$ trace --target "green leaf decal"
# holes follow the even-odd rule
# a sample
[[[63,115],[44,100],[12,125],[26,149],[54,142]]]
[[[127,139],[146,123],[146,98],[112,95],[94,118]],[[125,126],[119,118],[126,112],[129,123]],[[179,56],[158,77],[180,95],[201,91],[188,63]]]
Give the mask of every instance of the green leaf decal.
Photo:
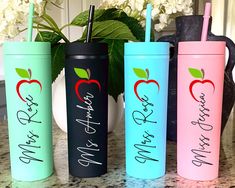
[[[203,72],[200,70],[193,68],[189,68],[189,71],[191,75],[195,78],[203,78]]]
[[[16,68],[16,71],[18,75],[22,78],[26,78],[30,79],[30,75],[28,71],[24,69]]]
[[[147,79],[148,77],[147,72],[145,70],[137,68],[133,68],[134,72],[139,78],[143,78]]]
[[[83,69],[79,68],[74,68],[74,70],[78,77],[85,79],[89,79],[89,76],[87,71]]]

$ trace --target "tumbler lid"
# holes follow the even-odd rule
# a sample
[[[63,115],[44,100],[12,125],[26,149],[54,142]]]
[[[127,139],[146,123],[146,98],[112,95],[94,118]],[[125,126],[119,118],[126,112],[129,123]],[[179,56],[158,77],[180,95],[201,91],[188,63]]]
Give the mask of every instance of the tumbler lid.
[[[50,55],[51,53],[51,44],[48,42],[5,42],[3,45],[3,50],[4,54],[11,55],[46,55]]]
[[[221,55],[225,54],[225,49],[226,43],[223,41],[185,41],[183,42],[179,42],[178,53],[179,55],[183,54],[188,55],[212,55],[214,54]]]
[[[167,42],[128,42],[130,43],[125,43],[125,55],[168,55],[169,53],[169,43]]]
[[[85,43],[74,42],[67,44],[66,49],[66,54],[67,56],[76,55],[108,55],[108,45],[105,43]]]

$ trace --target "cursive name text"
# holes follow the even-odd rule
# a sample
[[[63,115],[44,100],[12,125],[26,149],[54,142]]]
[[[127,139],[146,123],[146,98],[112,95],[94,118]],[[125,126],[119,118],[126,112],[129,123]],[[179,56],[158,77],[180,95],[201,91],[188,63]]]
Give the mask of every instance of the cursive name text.
[[[149,133],[148,131],[145,131],[142,137],[143,139],[140,144],[134,144],[134,146],[137,150],[138,154],[139,155],[135,156],[135,160],[139,162],[140,163],[145,163],[147,161],[156,161],[154,162],[158,161],[158,160],[152,157],[150,157],[152,150],[156,149],[156,146],[152,144],[152,139],[154,139],[154,135]]]

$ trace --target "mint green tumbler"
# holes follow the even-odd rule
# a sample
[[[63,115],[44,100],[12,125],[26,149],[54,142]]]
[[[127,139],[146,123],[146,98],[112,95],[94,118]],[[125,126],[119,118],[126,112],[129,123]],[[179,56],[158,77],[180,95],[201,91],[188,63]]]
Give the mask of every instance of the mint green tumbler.
[[[52,140],[51,91],[51,52],[50,43],[42,42],[8,42],[3,44],[4,63],[5,73],[6,89],[8,124],[10,155],[12,178],[17,180],[26,181],[33,181],[43,179],[51,175],[53,171]]]

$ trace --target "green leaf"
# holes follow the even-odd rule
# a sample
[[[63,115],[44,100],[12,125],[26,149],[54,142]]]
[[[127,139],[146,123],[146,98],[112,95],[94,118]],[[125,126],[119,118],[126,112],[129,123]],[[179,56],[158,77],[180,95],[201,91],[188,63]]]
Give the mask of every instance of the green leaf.
[[[87,23],[89,12],[87,9],[86,11],[82,12],[74,18],[72,22],[71,21],[71,25],[81,26],[82,27],[86,25],[87,25]],[[99,17],[103,15],[105,11],[104,9],[97,9],[96,11],[95,9],[94,17],[93,21],[96,21]]]
[[[121,22],[116,20],[109,20],[105,21],[99,22],[94,22],[93,27],[92,38],[103,38],[107,39],[124,40],[137,41],[136,37],[134,36],[128,26]],[[84,40],[86,36],[86,30],[85,30],[82,37],[82,40]]]
[[[111,95],[117,102],[118,95],[124,92],[124,43],[127,41],[123,40],[110,40],[104,39],[103,42],[105,42],[108,44],[109,48],[109,73],[108,94]]]
[[[30,75],[28,71],[24,69],[16,68],[16,71],[18,75],[22,78],[26,78],[30,79]]]
[[[94,14],[94,22],[99,21],[109,20],[113,20],[120,17],[124,14],[125,14],[124,12],[115,8],[111,8],[109,9],[96,9],[95,13]],[[89,15],[89,11],[88,10],[81,13],[77,16],[75,17],[71,23],[71,25],[79,26],[83,26],[82,27],[87,25],[88,15]]]
[[[141,25],[140,24],[138,20],[132,17],[128,17],[127,15],[125,16],[124,16],[120,18],[116,19],[119,21],[120,21],[128,26],[132,33],[136,38],[136,39],[140,41],[144,41],[145,39],[145,31]]]
[[[138,40],[143,41],[144,41],[145,33],[144,29],[143,28],[140,24],[138,20],[132,17],[129,17],[126,13],[119,9],[113,8],[109,8],[111,9],[98,9],[95,11],[94,18],[94,22],[98,22],[110,20],[116,20],[121,22],[127,25],[133,34]],[[84,11],[74,18],[74,19],[71,23],[72,25],[81,26],[86,26],[89,13],[89,11]]]
[[[52,46],[53,45],[54,45],[62,39],[62,37],[57,34],[53,32],[45,31],[39,31],[35,39],[35,41],[44,42],[50,42]]]
[[[148,77],[147,72],[145,70],[137,68],[133,68],[134,73],[140,78],[144,78],[147,79]]]
[[[100,17],[96,18],[95,22],[96,21],[100,21],[111,20],[118,20],[120,18],[125,17],[128,15],[120,9],[112,8],[108,8],[110,9],[106,9]]]
[[[83,26],[87,25],[87,23],[89,12],[87,9],[86,11],[82,12],[72,20],[71,25],[79,26]],[[95,9],[94,16],[94,20],[92,21],[96,21],[100,16],[102,16],[105,11],[104,9],[97,9],[96,11]]]
[[[191,75],[195,78],[203,78],[203,74],[202,71],[194,68],[189,68],[189,71]]]
[[[59,44],[55,44],[52,48],[52,81],[54,82],[60,73],[63,69],[65,64],[64,65],[65,57],[65,50],[64,52],[65,47],[65,43],[57,43]]]
[[[47,14],[44,13],[42,16],[43,19],[45,19],[43,20],[47,22],[49,26],[50,26],[56,30],[58,31],[59,29],[58,25],[56,23],[52,17]]]
[[[74,68],[74,70],[78,77],[85,79],[89,79],[89,77],[88,72],[84,69],[78,68]]]

